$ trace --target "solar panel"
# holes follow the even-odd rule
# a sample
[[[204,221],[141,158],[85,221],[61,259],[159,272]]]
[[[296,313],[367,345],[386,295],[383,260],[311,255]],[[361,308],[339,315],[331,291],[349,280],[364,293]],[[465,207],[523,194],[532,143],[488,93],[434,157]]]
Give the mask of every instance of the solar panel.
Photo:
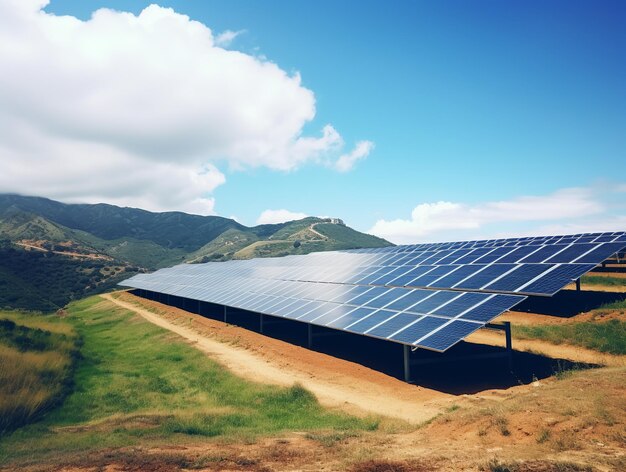
[[[529,295],[550,296],[612,255],[626,249],[626,232],[534,237],[412,245],[318,253],[301,256],[181,265],[161,270],[151,274],[137,274],[119,285],[192,299],[355,333],[442,352],[512,307]]]

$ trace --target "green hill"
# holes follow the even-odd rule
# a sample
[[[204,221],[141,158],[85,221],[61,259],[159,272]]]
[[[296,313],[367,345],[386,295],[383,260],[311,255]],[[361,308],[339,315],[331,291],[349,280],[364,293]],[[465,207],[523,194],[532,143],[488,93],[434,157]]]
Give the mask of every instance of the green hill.
[[[186,251],[191,251],[197,249],[230,228],[246,228],[233,220],[216,216],[203,216],[186,214],[181,212],[172,212],[156,213],[134,208],[126,208],[105,204],[65,204],[44,198],[13,195],[0,195],[0,219],[4,213],[19,210],[39,216],[65,227],[86,232],[105,240],[114,240],[122,238],[131,238],[150,241],[167,248],[180,248]]]
[[[68,301],[112,287],[120,280],[138,271],[148,271],[185,262],[195,263],[257,257],[271,257],[331,250],[389,246],[388,241],[350,229],[339,220],[322,219],[311,217],[284,223],[247,227],[227,218],[186,214],[181,212],[152,213],[148,211],[105,204],[66,204],[43,198],[0,194],[0,307],[33,309],[48,311],[64,306]]]

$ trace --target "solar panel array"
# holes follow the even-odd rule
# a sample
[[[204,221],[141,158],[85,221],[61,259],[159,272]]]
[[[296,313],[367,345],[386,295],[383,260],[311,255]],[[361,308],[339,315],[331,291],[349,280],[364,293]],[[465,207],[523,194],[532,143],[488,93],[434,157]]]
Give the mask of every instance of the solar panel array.
[[[139,274],[125,281],[121,285],[247,310],[443,352],[529,295],[550,296],[626,246],[626,232],[552,237],[523,238],[432,244],[318,253],[301,256],[181,265],[148,274]]]

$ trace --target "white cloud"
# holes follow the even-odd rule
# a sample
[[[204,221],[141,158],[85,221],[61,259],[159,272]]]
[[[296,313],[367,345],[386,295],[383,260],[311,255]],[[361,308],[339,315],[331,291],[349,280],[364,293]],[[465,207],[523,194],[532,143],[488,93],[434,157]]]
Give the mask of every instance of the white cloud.
[[[368,232],[398,243],[409,243],[497,237],[548,234],[559,234],[575,232],[615,230],[624,223],[622,218],[611,218],[607,213],[607,207],[597,189],[587,188],[569,188],[559,190],[551,194],[542,196],[523,196],[509,200],[480,203],[475,205],[445,201],[419,204],[412,210],[411,219],[379,220]],[[619,191],[619,185],[606,190],[607,194]]]
[[[273,224],[302,219],[308,216],[304,213],[298,212],[292,212],[284,209],[274,210],[269,209],[262,212],[258,218],[256,222],[257,225],[266,224]]]
[[[226,47],[230,45],[235,38],[244,33],[244,30],[235,31],[227,30],[223,32],[216,36],[215,41],[215,45]]]
[[[346,172],[352,169],[356,163],[358,161],[368,156],[374,146],[374,143],[370,141],[360,141],[350,153],[342,155],[339,158],[334,164],[335,169],[341,172]]]
[[[170,9],[151,4],[138,15],[106,9],[97,10],[88,21],[43,12],[46,0],[0,0],[0,109],[0,191],[41,195],[71,201],[106,201],[155,209],[175,209],[206,213],[214,212],[211,192],[226,179],[216,166],[225,164],[234,169],[262,166],[287,172],[309,162],[328,164],[341,150],[345,142],[332,125],[326,125],[319,136],[303,136],[303,127],[316,116],[314,92],[302,86],[299,74],[290,75],[275,64],[261,58],[219,47],[234,39],[240,32],[227,31],[216,37],[208,27]]]

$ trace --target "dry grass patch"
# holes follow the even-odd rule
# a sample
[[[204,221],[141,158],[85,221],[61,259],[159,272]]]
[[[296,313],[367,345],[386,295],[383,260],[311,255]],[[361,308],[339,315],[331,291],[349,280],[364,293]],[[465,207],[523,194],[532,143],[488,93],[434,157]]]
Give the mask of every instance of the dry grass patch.
[[[20,426],[39,418],[61,402],[70,390],[72,385],[72,374],[75,362],[78,357],[78,339],[71,335],[71,328],[45,320],[41,316],[20,314],[15,312],[0,313],[0,437]],[[44,328],[52,328],[51,332]]]

